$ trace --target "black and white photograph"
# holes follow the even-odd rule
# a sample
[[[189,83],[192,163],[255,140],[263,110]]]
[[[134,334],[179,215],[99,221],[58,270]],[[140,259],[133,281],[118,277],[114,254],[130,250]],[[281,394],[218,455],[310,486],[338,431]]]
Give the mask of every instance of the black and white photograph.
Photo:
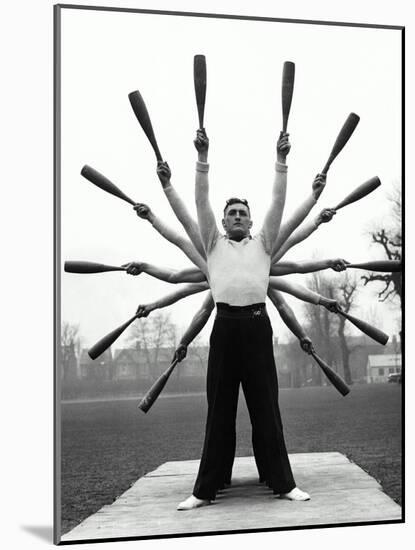
[[[404,27],[399,25],[269,18],[218,13],[203,14],[60,5],[54,7],[55,92],[55,544],[110,541],[399,523],[403,522],[403,391],[405,382],[402,262]]]

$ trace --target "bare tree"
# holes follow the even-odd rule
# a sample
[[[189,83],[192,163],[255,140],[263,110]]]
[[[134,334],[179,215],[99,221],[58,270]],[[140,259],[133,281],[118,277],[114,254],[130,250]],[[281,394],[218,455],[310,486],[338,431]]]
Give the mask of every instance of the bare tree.
[[[66,381],[77,379],[77,358],[79,357],[81,348],[81,338],[79,334],[79,325],[71,324],[67,321],[63,321],[61,327],[61,361],[63,373],[63,380]]]
[[[332,367],[336,365],[336,338],[337,326],[336,315],[329,312],[326,308],[312,304],[306,303],[305,310],[307,327],[306,332],[312,340],[316,349]],[[336,288],[332,279],[323,275],[319,272],[315,272],[310,275],[307,280],[307,286],[316,292],[329,298],[335,299]],[[317,385],[322,385],[322,378],[321,369],[313,366],[313,383]]]
[[[371,238],[373,243],[380,246],[388,260],[402,260],[402,216],[401,193],[400,186],[396,183],[388,197],[391,205],[391,216],[390,223],[371,232]],[[365,286],[370,283],[382,284],[381,288],[378,292],[378,301],[385,302],[393,303],[398,301],[399,309],[402,309],[402,276],[400,272],[392,273],[371,273],[361,276]],[[399,327],[401,323],[400,317],[398,321]],[[401,328],[399,332],[402,340]]]
[[[385,274],[374,273],[362,276],[365,285],[371,282],[383,282],[383,287],[378,293],[378,299],[383,302],[398,296],[400,306],[402,302],[402,278],[400,272],[395,272],[393,273],[383,273]],[[402,245],[401,236],[394,235],[384,229],[371,233],[372,242],[382,246],[388,259],[393,260],[401,260],[401,253]]]
[[[351,345],[348,335],[350,325],[343,316],[333,314],[323,307],[306,304],[307,332],[312,340],[317,352],[321,354],[329,365],[337,371],[342,368],[345,381],[349,384],[353,383],[350,361],[350,355],[362,344]],[[308,286],[320,294],[337,301],[342,309],[347,313],[353,308],[359,287],[356,279],[347,272],[340,275],[330,276],[319,273],[313,273],[308,280]],[[321,377],[320,368],[316,373],[313,368],[313,383],[320,383]]]
[[[282,346],[277,348],[277,361],[279,362],[285,359],[290,368],[290,387],[301,387],[307,383],[307,365],[312,364],[308,355],[302,350],[298,339],[294,335],[290,334],[287,343],[284,347],[284,355],[282,356],[281,352]]]
[[[175,348],[177,341],[177,334],[176,325],[170,321],[170,315],[160,311],[147,318],[140,318],[130,329],[128,340],[133,343],[134,348],[143,350],[146,358],[148,370],[154,380],[159,376],[159,370],[158,366],[161,348]],[[137,369],[137,376],[139,374]]]
[[[379,245],[382,249],[388,260],[402,260],[402,221],[401,194],[399,186],[396,183],[388,198],[391,205],[391,217],[388,225],[371,232],[371,238],[373,243]],[[378,299],[383,302],[388,301],[392,301],[398,296],[400,308],[402,304],[402,280],[401,273],[397,272],[393,273],[374,273],[362,276],[365,285],[372,282],[378,282],[383,283],[381,290],[378,293]]]
[[[350,355],[358,346],[350,347],[346,337],[346,319],[340,315],[338,317],[338,334],[341,351],[344,375],[346,383],[351,384],[353,383],[350,366]],[[344,281],[339,287],[336,293],[336,298],[341,308],[347,313],[351,310],[355,296],[355,294],[357,287],[357,281],[348,274],[346,274]]]

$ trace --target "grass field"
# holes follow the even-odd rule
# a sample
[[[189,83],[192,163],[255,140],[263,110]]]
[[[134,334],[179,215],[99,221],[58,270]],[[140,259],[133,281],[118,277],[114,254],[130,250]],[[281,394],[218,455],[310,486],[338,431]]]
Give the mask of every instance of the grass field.
[[[138,410],[136,401],[117,401],[64,404],[62,410],[62,533],[66,532],[104,505],[110,503],[140,477],[167,461],[195,459],[200,458],[203,441],[206,406],[204,395],[160,398],[147,415]],[[332,387],[323,387],[280,390],[280,403],[289,453],[335,451],[343,453],[380,482],[388,495],[401,505],[401,386],[395,384],[355,385],[350,394],[344,399]],[[241,395],[238,413],[238,442],[236,455],[241,456],[252,455],[250,424],[244,400]],[[186,495],[177,495],[178,501]]]

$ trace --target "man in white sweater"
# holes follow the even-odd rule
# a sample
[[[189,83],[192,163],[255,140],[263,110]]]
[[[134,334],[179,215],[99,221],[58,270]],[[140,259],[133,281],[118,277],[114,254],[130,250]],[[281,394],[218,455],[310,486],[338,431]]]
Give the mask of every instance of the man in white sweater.
[[[263,466],[268,484],[278,496],[292,500],[309,500],[309,495],[297,488],[292,473],[285,444],[278,402],[278,386],[273,351],[272,329],[265,307],[265,300],[268,287],[272,252],[278,237],[285,201],[287,174],[286,157],[290,149],[288,134],[281,134],[277,144],[277,160],[270,207],[260,232],[252,237],[250,233],[252,222],[248,202],[236,197],[227,201],[222,222],[225,235],[220,233],[209,201],[208,156],[209,141],[204,130],[198,130],[195,144],[198,153],[195,194],[199,228],[207,259],[208,281],[218,310],[211,336],[207,378],[208,413],[204,445],[200,466],[192,495],[178,506],[178,510],[188,510],[209,504],[226,481],[228,456],[228,442],[234,430],[240,383],[243,389],[252,425],[257,435],[257,456]]]

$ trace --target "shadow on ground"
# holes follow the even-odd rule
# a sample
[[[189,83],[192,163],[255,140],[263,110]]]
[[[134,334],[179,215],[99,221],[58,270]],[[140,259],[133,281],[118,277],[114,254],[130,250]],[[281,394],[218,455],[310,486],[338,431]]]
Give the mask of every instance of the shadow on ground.
[[[49,543],[53,543],[53,526],[29,526],[25,525],[20,528],[36,537]]]

